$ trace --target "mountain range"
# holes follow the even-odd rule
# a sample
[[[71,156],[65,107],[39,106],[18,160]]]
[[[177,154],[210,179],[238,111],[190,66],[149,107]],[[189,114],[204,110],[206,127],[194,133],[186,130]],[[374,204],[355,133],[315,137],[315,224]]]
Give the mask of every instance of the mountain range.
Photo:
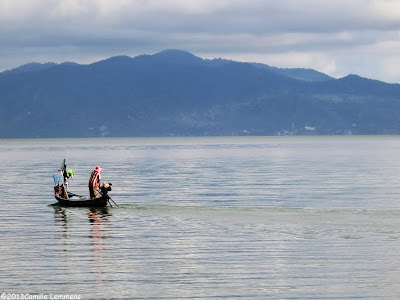
[[[118,56],[87,65],[72,63],[33,63],[0,73],[0,138],[100,137],[163,136],[245,135],[362,134],[398,134],[400,130],[400,84],[390,84],[353,75],[337,79],[311,69],[283,69],[257,63],[247,63],[221,59],[203,59],[185,51],[177,50],[167,50],[153,55],[141,55],[136,57]]]

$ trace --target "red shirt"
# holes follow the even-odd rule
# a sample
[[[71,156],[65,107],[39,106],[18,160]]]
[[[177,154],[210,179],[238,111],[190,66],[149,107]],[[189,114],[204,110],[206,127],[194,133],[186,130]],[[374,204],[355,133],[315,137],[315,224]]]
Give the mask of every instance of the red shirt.
[[[91,173],[91,175],[89,181],[89,187],[91,187],[95,188],[99,187],[101,179],[101,174],[95,170]]]

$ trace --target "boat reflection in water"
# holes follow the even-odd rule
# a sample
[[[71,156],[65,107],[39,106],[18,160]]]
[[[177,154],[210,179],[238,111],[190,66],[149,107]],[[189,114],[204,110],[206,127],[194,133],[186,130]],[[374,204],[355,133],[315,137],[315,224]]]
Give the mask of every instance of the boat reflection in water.
[[[94,254],[94,261],[97,268],[95,271],[96,276],[96,280],[98,283],[102,283],[103,259],[103,245],[102,241],[103,237],[103,222],[102,218],[108,215],[107,208],[102,208],[100,214],[97,209],[92,209],[88,214],[90,225],[90,233],[89,237],[91,240],[92,247]],[[104,220],[107,221],[107,219]]]
[[[85,274],[78,274],[87,280],[91,280],[100,285],[103,281],[103,240],[109,237],[109,218],[111,215],[107,207],[101,208],[68,208],[56,205],[54,206],[55,216],[55,221],[60,229],[60,233],[61,241],[65,252],[65,264],[66,272],[73,272],[68,264],[73,264],[71,260],[79,259],[82,263],[86,265]],[[73,275],[76,277],[76,273]]]

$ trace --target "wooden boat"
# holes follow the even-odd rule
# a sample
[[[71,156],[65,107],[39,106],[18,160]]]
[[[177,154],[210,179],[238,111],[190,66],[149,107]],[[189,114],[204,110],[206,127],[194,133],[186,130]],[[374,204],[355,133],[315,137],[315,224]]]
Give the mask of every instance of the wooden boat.
[[[110,199],[111,198],[107,195],[109,194],[104,194],[100,197],[93,199],[88,198],[90,197],[85,197],[71,192],[67,192],[67,198],[65,197],[65,193],[63,193],[63,189],[62,186],[56,185],[54,188],[55,197],[59,203],[59,204],[63,206],[76,207],[106,207]]]
[[[67,179],[71,177],[67,173],[67,167],[65,159],[64,160],[60,170],[63,180],[59,180],[57,175],[54,175],[54,194],[56,198],[60,205],[64,206],[77,207],[106,207],[107,205],[111,201],[115,204],[115,203],[108,194],[108,191],[111,191],[111,183],[103,182],[100,188],[100,197],[94,198],[86,197],[67,191]]]

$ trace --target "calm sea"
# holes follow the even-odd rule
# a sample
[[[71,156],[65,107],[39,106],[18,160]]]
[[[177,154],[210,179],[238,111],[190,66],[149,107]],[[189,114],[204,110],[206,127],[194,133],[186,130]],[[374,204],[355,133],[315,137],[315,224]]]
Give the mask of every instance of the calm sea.
[[[394,136],[367,137],[239,137],[193,138],[68,139],[0,140],[0,297],[16,299],[27,294],[51,298],[73,296],[83,299],[238,299],[400,299],[400,137]],[[104,168],[103,180],[113,183],[112,198],[121,206],[107,209],[65,208],[54,206],[53,177],[64,158],[76,175],[69,185],[71,191],[88,195],[87,184],[90,173],[97,164]]]

